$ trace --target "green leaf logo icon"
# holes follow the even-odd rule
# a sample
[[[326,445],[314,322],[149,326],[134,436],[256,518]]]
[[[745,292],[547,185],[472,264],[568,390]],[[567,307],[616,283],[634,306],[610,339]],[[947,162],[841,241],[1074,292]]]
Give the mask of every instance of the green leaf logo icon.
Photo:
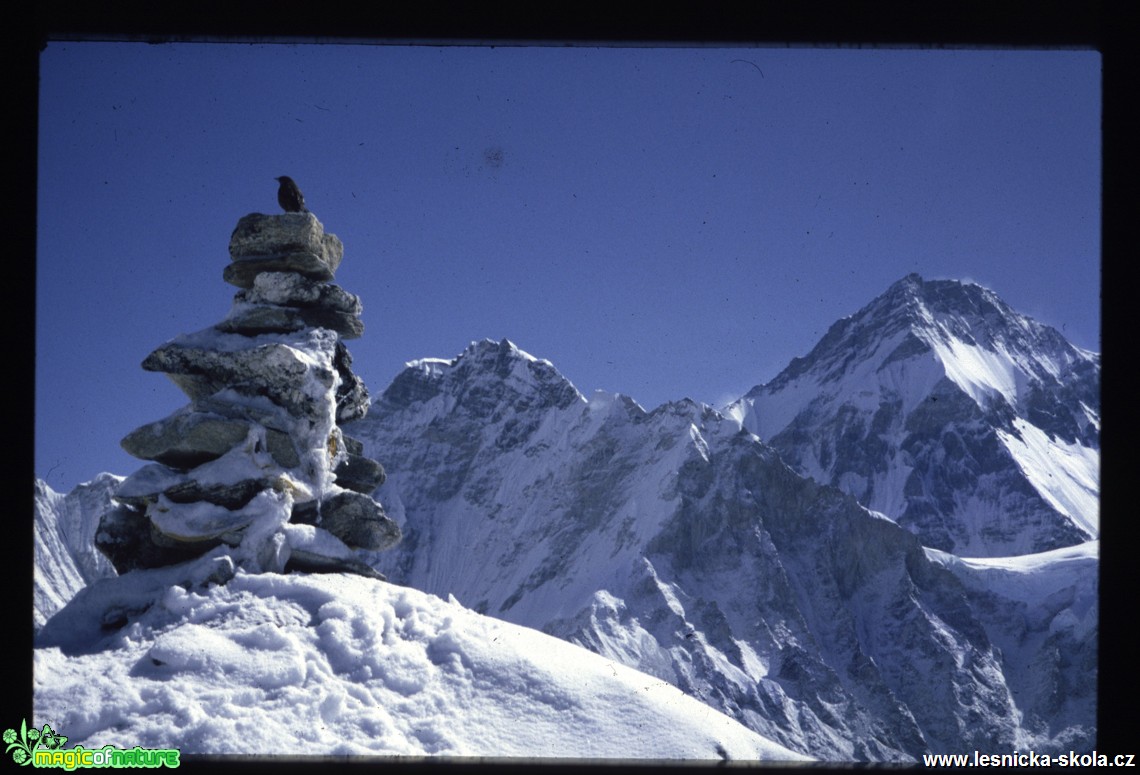
[[[14,729],[5,730],[2,740],[8,745],[4,752],[10,752],[14,761],[18,764],[25,766],[31,763],[33,750],[38,746],[38,740],[40,736],[39,730],[33,728],[28,731],[25,718],[21,724],[18,736]]]

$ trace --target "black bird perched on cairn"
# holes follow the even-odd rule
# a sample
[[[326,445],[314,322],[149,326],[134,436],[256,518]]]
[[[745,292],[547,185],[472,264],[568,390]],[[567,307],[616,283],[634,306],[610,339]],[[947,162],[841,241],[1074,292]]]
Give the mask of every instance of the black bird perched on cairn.
[[[303,195],[296,183],[289,176],[281,176],[275,178],[280,184],[277,195],[280,206],[287,212],[307,212]]]

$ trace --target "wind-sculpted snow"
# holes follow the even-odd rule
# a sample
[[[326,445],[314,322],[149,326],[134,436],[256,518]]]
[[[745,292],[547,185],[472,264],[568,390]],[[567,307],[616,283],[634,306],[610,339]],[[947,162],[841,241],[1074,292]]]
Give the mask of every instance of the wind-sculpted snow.
[[[67,733],[71,746],[179,748],[183,754],[394,756],[795,760],[804,758],[768,741],[666,683],[539,632],[491,619],[418,591],[352,575],[238,574],[222,586],[204,583],[186,568],[167,567],[107,580],[86,588],[41,631],[35,655],[35,722]]]
[[[776,449],[799,473],[838,487],[914,532],[928,546],[968,556],[1006,556],[1080,544],[1099,535],[1099,356],[1073,347],[1055,330],[1017,313],[984,287],[950,281],[925,281],[911,274],[855,315],[836,322],[807,357],[796,359],[773,381],[755,388],[725,411]]]
[[[389,478],[380,493],[406,536],[401,546],[373,560],[392,580],[441,595],[452,594],[466,606],[585,645],[599,653],[667,681],[785,746],[826,759],[907,760],[929,751],[1004,750],[1030,738],[1044,747],[1080,737],[1096,724],[1089,705],[1062,719],[1023,718],[1005,677],[1010,661],[1022,659],[1016,648],[997,650],[960,577],[928,557],[914,534],[860,506],[852,497],[799,476],[755,436],[708,407],[684,400],[647,412],[627,397],[599,393],[587,400],[549,366],[505,342],[476,342],[456,359],[411,363],[352,432],[388,461]]]

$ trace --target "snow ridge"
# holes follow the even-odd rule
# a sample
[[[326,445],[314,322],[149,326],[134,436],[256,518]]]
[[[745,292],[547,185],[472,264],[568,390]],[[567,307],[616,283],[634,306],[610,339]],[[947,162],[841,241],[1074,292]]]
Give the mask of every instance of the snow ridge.
[[[138,571],[88,587],[44,628],[36,645],[36,720],[67,732],[71,745],[176,748],[187,754],[692,759],[718,761],[733,759],[793,761],[805,758],[770,742],[665,683],[541,633],[498,621],[421,592],[354,575],[254,574],[239,571],[226,585],[188,585],[182,569]],[[106,612],[131,611],[129,625],[108,628]]]

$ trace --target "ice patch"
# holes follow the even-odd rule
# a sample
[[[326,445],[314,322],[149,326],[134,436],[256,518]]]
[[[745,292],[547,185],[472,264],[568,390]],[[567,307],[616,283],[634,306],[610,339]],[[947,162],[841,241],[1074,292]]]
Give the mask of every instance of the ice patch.
[[[1070,518],[1091,537],[1099,537],[1099,451],[1074,443],[1069,443],[1050,437],[1042,430],[1020,418],[1014,420],[1015,434],[998,429],[998,436],[1030,483],[1053,507]]]

